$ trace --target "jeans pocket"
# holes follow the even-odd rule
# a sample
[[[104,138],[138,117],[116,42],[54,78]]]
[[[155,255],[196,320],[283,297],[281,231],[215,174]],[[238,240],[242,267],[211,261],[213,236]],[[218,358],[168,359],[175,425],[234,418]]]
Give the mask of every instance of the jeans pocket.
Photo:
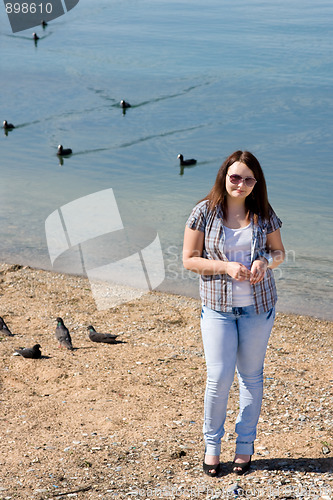
[[[273,306],[267,313],[266,319],[268,320],[272,317],[273,320],[275,317],[275,307]]]

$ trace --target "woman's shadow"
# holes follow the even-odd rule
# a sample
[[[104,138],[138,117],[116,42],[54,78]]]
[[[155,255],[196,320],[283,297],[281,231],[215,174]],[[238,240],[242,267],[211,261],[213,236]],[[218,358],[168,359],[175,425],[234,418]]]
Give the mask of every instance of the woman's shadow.
[[[313,458],[304,457],[302,458],[288,458],[260,459],[252,460],[250,469],[248,473],[243,475],[245,476],[255,471],[274,471],[278,472],[281,471],[285,472],[287,471],[291,472],[293,471],[309,473],[320,474],[333,471],[333,457]],[[232,462],[222,464],[221,476],[231,473],[232,469]]]
[[[310,472],[317,473],[332,472],[333,468],[333,457],[313,458],[304,457],[302,458],[286,458],[264,459],[257,459],[252,462],[254,470],[261,470],[290,471],[292,470],[302,472]]]

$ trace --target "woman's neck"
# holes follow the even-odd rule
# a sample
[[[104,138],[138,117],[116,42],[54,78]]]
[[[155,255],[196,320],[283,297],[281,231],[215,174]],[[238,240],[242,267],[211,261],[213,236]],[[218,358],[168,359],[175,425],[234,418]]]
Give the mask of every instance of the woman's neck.
[[[235,229],[245,227],[249,224],[250,220],[249,213],[248,209],[246,207],[244,202],[239,200],[228,200],[227,209],[227,216],[224,221],[226,226]]]
[[[235,198],[227,197],[227,209],[228,213],[240,214],[244,214],[248,211],[245,204],[245,199],[239,199]]]

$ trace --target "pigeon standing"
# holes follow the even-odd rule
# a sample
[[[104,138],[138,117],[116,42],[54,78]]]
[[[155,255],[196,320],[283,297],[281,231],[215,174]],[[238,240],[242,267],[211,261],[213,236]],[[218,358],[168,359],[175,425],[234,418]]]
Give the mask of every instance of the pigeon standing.
[[[105,343],[114,344],[118,342],[115,340],[118,335],[112,334],[108,334],[100,333],[96,332],[95,328],[91,325],[89,327],[88,325],[89,336],[90,340],[94,342]]]
[[[0,335],[9,336],[14,336],[9,329],[6,324],[2,317],[0,317]]]
[[[58,317],[57,320],[57,325],[55,333],[56,339],[57,339],[59,343],[59,347],[63,346],[70,350],[73,350],[72,341],[71,342],[71,337],[67,328],[64,324],[62,318]]]
[[[25,358],[37,359],[41,358],[41,354],[40,347],[41,347],[38,343],[31,348],[16,349],[15,352]]]

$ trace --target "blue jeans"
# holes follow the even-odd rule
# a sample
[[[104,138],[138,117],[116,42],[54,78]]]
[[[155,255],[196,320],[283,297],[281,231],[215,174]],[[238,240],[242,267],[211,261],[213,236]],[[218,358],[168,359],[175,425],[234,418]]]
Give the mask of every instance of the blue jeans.
[[[234,378],[236,367],[239,383],[239,412],[236,422],[235,430],[237,435],[236,444],[236,453],[253,455],[254,449],[254,441],[256,437],[256,429],[260,413],[263,393],[263,372],[264,360],[268,341],[275,318],[275,308],[270,309],[267,313],[256,314],[253,305],[245,307],[233,307],[232,312],[228,313],[213,310],[203,305],[201,316],[201,326],[207,370],[207,381],[204,405],[204,421],[203,430],[207,455],[220,455],[221,447],[221,438],[223,437],[229,391]]]

